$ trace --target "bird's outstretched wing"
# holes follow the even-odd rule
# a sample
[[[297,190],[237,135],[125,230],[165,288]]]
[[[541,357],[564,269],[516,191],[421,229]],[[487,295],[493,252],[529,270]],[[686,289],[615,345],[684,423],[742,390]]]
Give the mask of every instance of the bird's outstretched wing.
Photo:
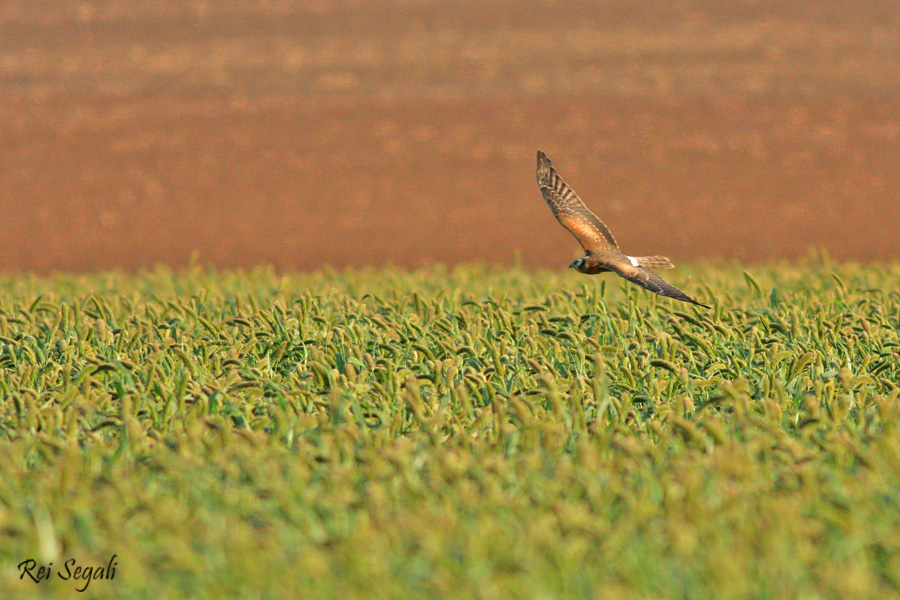
[[[574,235],[588,254],[604,251],[618,251],[618,246],[610,231],[598,217],[590,211],[570,187],[559,176],[546,154],[539,150],[537,154],[537,180],[544,198],[560,223]]]
[[[649,269],[638,266],[639,267],[624,268],[620,267],[615,269],[618,274],[629,281],[657,294],[697,305],[706,308],[711,308],[709,306],[698,302],[668,282],[655,272]]]

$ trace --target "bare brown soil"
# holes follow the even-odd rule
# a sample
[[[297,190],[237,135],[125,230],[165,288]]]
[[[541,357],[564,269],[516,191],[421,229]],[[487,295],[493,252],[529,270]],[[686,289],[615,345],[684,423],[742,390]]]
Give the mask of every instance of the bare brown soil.
[[[413,0],[396,2],[119,0],[73,2],[6,0],[0,4],[0,270],[79,270],[184,263],[196,252],[201,261],[223,266],[248,266],[264,262],[291,269],[478,260],[563,268],[577,251],[575,242],[554,221],[534,184],[534,152],[543,148],[582,198],[608,223],[626,253],[668,255],[674,260],[721,257],[751,260],[797,256],[818,245],[840,258],[879,259],[900,256],[900,4],[894,0],[860,2],[733,1],[681,2],[646,0],[600,2]]]

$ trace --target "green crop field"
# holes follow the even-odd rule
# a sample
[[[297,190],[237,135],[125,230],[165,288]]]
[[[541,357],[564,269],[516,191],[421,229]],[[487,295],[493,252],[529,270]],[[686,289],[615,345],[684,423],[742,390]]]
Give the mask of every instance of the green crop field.
[[[714,309],[708,311],[650,294],[612,277],[478,267],[281,275],[265,269],[243,272],[153,270],[133,275],[0,276],[0,598],[691,598],[900,598],[900,265],[843,265],[815,255],[802,262],[753,267],[700,264],[670,272],[672,281]],[[51,575],[36,582],[18,566],[30,559]],[[68,580],[60,577],[72,560],[94,570]]]

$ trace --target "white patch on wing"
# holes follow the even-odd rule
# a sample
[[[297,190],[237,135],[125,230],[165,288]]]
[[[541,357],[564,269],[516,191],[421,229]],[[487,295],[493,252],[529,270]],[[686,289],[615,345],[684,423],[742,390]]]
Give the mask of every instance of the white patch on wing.
[[[634,257],[628,256],[629,259],[633,266],[637,267],[638,266],[639,266],[638,260]]]

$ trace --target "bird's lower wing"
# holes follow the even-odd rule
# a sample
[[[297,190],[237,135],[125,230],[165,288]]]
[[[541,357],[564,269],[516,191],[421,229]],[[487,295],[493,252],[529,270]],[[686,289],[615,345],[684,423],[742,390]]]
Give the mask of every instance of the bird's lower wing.
[[[617,269],[618,274],[629,281],[657,294],[697,305],[706,308],[710,307],[698,302],[668,282],[655,272],[643,267],[638,266],[626,269]]]

